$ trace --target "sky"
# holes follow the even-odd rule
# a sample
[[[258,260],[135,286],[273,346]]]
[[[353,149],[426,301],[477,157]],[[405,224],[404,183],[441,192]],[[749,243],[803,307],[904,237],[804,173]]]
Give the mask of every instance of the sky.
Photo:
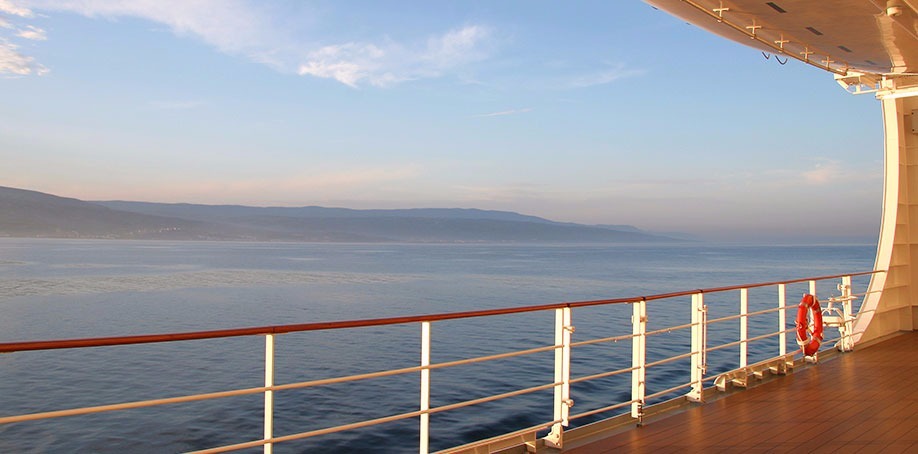
[[[82,199],[285,206],[319,205],[353,208],[459,207],[515,211],[559,221],[593,224],[629,224],[645,230],[685,232],[706,239],[733,241],[873,241],[878,233],[882,194],[883,136],[880,104],[872,95],[850,95],[834,82],[832,75],[795,61],[782,65],[757,50],[714,36],[637,0],[593,1],[423,1],[65,0],[0,0],[0,184]]]

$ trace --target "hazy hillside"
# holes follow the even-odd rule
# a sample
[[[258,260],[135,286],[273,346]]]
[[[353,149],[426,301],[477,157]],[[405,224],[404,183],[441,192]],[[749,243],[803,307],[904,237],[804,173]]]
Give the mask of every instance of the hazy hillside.
[[[0,233],[9,236],[52,236],[59,237],[104,236],[120,237],[145,231],[188,227],[188,221],[158,219],[150,216],[131,213],[124,213],[93,204],[69,198],[58,197],[37,192],[0,187]]]
[[[118,201],[90,202],[19,189],[0,187],[0,236],[28,237],[227,240],[272,241],[346,242],[612,242],[618,243],[676,241],[671,238],[647,234],[629,226],[589,226],[558,222],[511,212],[463,209],[354,210],[341,208],[303,207],[299,208],[147,203]]]
[[[570,242],[634,242],[667,241],[668,239],[635,232],[620,232],[596,227],[561,225],[531,222],[507,221],[487,219],[425,218],[390,216],[391,217],[315,218],[266,217],[255,217],[234,219],[238,226],[259,227],[279,234],[284,233],[291,235],[308,232],[314,235],[322,233],[326,236],[345,233],[368,240],[408,242]]]
[[[388,210],[361,210],[342,208],[331,208],[315,206],[299,207],[260,207],[229,205],[170,204],[158,203],[121,201],[96,201],[92,202],[114,209],[153,215],[205,220],[214,220],[261,216],[303,218],[378,218],[382,217],[456,219],[479,219],[556,224],[560,224],[543,218],[513,212],[473,209],[441,208],[394,209]],[[615,226],[623,228],[618,230],[638,231],[632,226]]]
[[[202,222],[119,211],[92,203],[28,190],[0,187],[0,236],[74,238],[105,238],[182,239],[241,239],[245,237],[244,233],[233,234],[229,231],[216,232],[213,227]]]

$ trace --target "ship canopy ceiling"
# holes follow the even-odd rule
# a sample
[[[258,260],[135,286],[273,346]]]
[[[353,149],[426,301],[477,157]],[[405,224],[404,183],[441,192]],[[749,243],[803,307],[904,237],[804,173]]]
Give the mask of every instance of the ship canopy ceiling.
[[[878,79],[882,76],[892,78],[918,74],[918,0],[644,0],[649,4],[714,33],[769,53],[794,58],[844,77],[861,74]]]

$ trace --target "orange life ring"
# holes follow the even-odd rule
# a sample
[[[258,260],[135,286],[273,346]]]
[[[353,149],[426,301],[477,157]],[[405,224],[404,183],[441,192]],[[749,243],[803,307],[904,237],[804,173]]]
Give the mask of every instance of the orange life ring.
[[[818,350],[822,339],[823,341],[823,329],[822,312],[818,300],[814,295],[808,294],[804,294],[799,305],[795,322],[797,342],[800,346],[805,356],[813,356]],[[807,319],[812,318],[812,325]]]

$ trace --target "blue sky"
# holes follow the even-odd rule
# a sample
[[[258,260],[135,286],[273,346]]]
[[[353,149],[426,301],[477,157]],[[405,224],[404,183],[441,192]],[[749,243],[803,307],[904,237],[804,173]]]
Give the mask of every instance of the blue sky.
[[[873,239],[878,229],[882,188],[882,123],[879,103],[871,95],[850,96],[826,73],[794,61],[781,65],[755,50],[718,38],[638,1],[269,1],[62,1],[0,0],[0,184],[84,199],[297,206],[316,205],[358,208],[466,207],[517,211],[558,220],[594,224],[629,224],[649,230],[689,232],[706,238],[749,241],[808,237]]]

